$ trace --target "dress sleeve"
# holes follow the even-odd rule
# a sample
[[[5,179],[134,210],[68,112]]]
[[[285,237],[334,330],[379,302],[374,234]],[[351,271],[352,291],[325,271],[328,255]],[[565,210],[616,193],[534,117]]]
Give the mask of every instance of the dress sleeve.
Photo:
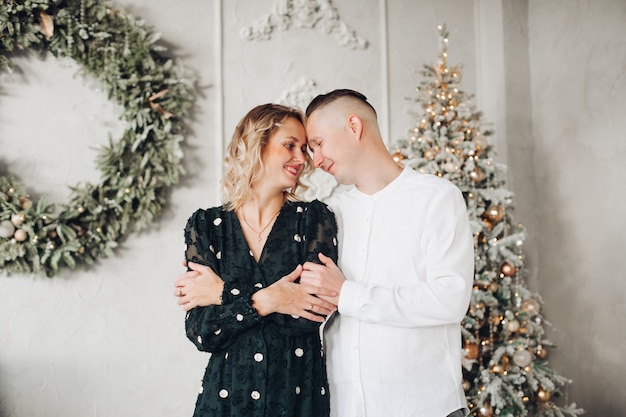
[[[337,226],[334,214],[325,204],[317,200],[313,200],[307,207],[303,215],[302,229],[303,231],[299,248],[299,255],[300,263],[309,262],[320,263],[318,256],[320,252],[329,257],[336,263],[338,258],[337,233]],[[320,327],[320,323],[306,319],[283,314],[273,314],[267,317],[277,323],[286,331],[295,334],[315,330]]]
[[[225,282],[221,305],[215,305],[196,307],[187,312],[185,323],[186,333],[191,342],[201,351],[212,352],[221,351],[225,349],[243,332],[259,323],[262,319],[252,307],[250,298],[254,288],[238,288],[232,283]],[[184,231],[185,245],[186,243],[185,259],[211,267],[221,277],[221,263],[217,243],[210,229],[215,226],[214,220],[208,216],[207,211],[198,210],[189,219]]]
[[[305,262],[309,261],[320,264],[318,256],[320,252],[329,257],[336,263],[338,259],[337,232],[337,224],[334,214],[328,206],[318,200],[314,200],[309,207],[305,221],[306,237],[303,256]]]
[[[424,248],[424,255],[427,259],[426,277],[412,285],[394,286],[386,286],[346,280],[342,288],[338,309],[341,314],[358,318],[364,321],[402,327],[415,327],[459,323],[465,315],[470,299],[473,281],[474,255],[473,241],[468,219],[466,205],[459,190],[450,187],[439,194],[431,203],[424,222],[425,226],[422,236],[421,243]],[[393,276],[389,276],[386,282],[393,282]],[[407,274],[416,274],[413,270]]]

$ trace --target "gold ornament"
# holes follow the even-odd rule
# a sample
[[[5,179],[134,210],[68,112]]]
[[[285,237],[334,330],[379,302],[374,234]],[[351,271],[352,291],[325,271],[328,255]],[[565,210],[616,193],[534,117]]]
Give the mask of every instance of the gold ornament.
[[[478,415],[484,417],[491,417],[493,414],[493,409],[491,405],[487,402],[480,407],[478,411]]]
[[[469,173],[469,176],[471,180],[475,183],[479,183],[484,180],[485,175],[483,170],[479,167],[475,167],[474,170]]]
[[[540,305],[538,301],[534,299],[528,299],[524,301],[523,306],[523,310],[531,315],[535,315],[539,314],[540,310]]]
[[[525,367],[525,366],[529,365],[532,360],[532,355],[528,350],[524,349],[519,349],[521,350],[517,350],[513,356],[513,362],[517,365],[521,367]]]
[[[496,326],[500,325],[502,321],[502,316],[492,316],[490,320],[493,325]]]
[[[27,210],[31,208],[32,206],[32,201],[28,198],[25,196],[23,197],[19,197],[19,200],[21,204],[21,208],[24,210]]]
[[[400,162],[407,158],[406,157],[406,156],[399,151],[397,151],[392,154],[392,157],[396,163]]]
[[[25,241],[28,237],[28,235],[26,231],[22,229],[18,229],[14,232],[13,236],[16,241],[21,242]]]
[[[25,218],[24,214],[20,213],[18,213],[11,216],[11,222],[14,226],[18,227],[24,222]]]
[[[517,271],[517,268],[513,265],[510,264],[506,261],[501,265],[500,272],[505,276],[511,277],[515,275]]]
[[[504,368],[502,365],[498,364],[491,366],[490,371],[493,373],[502,373],[504,372]]]
[[[514,319],[507,321],[506,326],[507,330],[511,332],[515,332],[519,330],[520,326],[520,324],[518,320]]]
[[[433,160],[436,154],[436,152],[432,149],[426,149],[423,154],[425,159],[429,160]]]
[[[54,24],[52,18],[45,12],[39,9],[38,14],[38,19],[40,27],[40,32],[44,35],[46,40],[50,40],[54,33]]]
[[[471,383],[469,381],[465,380],[462,381],[462,386],[465,392],[468,392],[471,388]]]
[[[551,392],[548,390],[542,387],[541,386],[537,392],[537,400],[541,402],[546,402],[550,400],[551,398]]]
[[[481,153],[487,146],[488,144],[487,138],[483,135],[482,135],[477,132],[478,133],[474,136],[473,141],[475,143],[476,151],[477,154]]]
[[[500,221],[504,218],[505,211],[504,210],[501,206],[496,205],[492,205],[487,208],[485,215],[491,222],[496,223]]]
[[[466,343],[464,349],[465,353],[465,357],[469,359],[474,359],[478,358],[479,354],[479,347],[477,344],[473,343]]]
[[[548,350],[541,346],[539,346],[536,351],[535,353],[537,357],[538,357],[541,359],[545,359],[548,355]]]
[[[484,218],[482,220],[486,227],[490,230],[494,229],[493,228],[493,223],[489,220],[490,219]]]

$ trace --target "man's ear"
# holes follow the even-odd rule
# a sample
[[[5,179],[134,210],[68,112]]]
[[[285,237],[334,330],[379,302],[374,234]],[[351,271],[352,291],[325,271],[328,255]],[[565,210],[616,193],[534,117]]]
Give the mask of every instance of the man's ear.
[[[360,141],[363,130],[363,122],[359,116],[355,114],[351,114],[353,115],[348,116],[347,122],[349,131],[352,132]]]

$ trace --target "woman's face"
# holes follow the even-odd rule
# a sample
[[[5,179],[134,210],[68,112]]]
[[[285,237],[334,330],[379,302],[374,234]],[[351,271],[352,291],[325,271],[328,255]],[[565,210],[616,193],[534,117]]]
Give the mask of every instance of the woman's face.
[[[305,167],[306,161],[307,146],[306,135],[304,126],[296,119],[292,118],[288,118],[282,124],[273,134],[262,151],[261,158],[264,165],[264,171],[260,182],[269,182],[269,185],[278,188],[282,191],[293,187]]]

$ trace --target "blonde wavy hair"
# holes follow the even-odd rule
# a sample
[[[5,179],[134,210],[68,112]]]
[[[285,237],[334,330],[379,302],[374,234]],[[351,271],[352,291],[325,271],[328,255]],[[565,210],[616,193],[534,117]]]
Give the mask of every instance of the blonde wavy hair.
[[[255,106],[239,121],[227,149],[225,160],[225,171],[221,183],[221,195],[222,203],[226,205],[229,210],[235,210],[252,198],[252,186],[262,175],[264,168],[261,156],[263,150],[272,136],[288,118],[293,118],[305,126],[305,116],[299,109],[272,103]],[[301,195],[308,187],[301,182],[301,178],[312,173],[314,169],[309,153],[305,151],[305,161],[304,168],[298,176],[294,187],[284,191],[286,198],[291,201],[301,201]]]

